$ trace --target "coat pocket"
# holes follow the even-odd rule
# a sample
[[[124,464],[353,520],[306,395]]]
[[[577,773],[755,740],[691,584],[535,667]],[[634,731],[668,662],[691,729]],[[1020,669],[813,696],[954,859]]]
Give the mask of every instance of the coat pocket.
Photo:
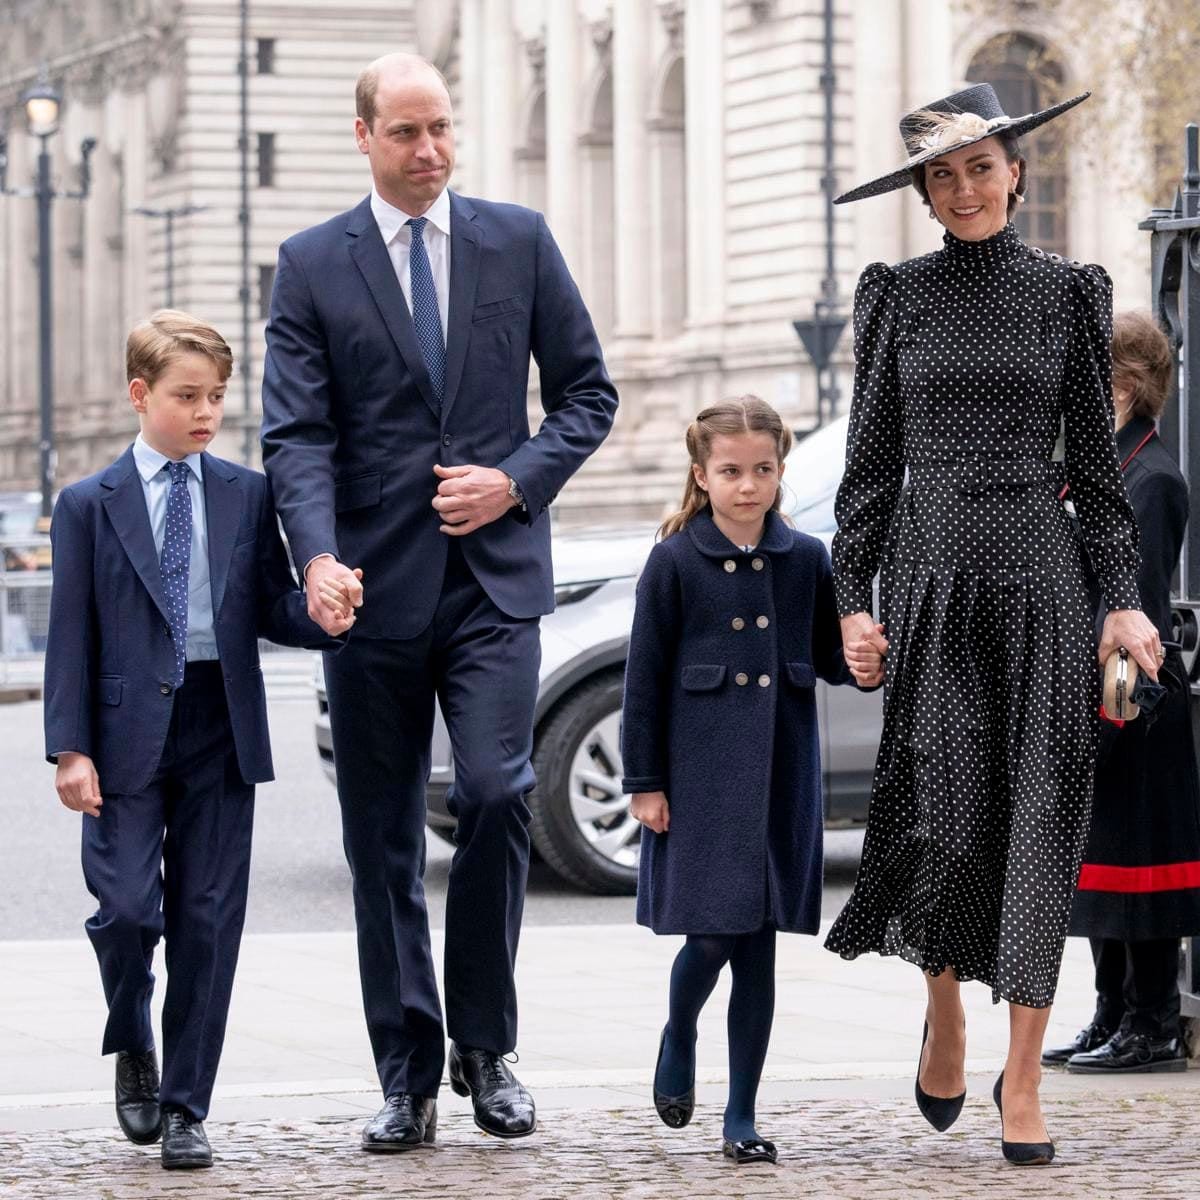
[[[477,305],[472,314],[472,324],[479,324],[522,311],[522,305],[520,297],[515,296],[492,302]]]
[[[815,688],[816,680],[815,669],[811,664],[800,662],[790,662],[786,664],[786,676],[792,685],[798,688]]]
[[[124,678],[116,675],[100,675],[97,679],[97,698],[101,704],[111,706],[120,706],[122,699]]]
[[[381,498],[381,475],[376,472],[356,476],[335,482],[335,511],[340,512],[379,505]]]
[[[694,692],[701,692],[714,690],[720,687],[725,680],[726,672],[726,666],[718,664],[684,665],[681,675],[681,685],[684,690]]]

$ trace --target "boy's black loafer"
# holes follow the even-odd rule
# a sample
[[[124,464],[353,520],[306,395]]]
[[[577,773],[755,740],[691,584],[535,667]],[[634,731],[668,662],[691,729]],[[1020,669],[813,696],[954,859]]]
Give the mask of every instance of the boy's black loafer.
[[[723,1153],[726,1158],[731,1158],[738,1166],[764,1162],[773,1164],[777,1162],[777,1149],[774,1143],[756,1138],[746,1140],[732,1141],[728,1139],[723,1139]]]
[[[117,1121],[124,1135],[134,1144],[147,1145],[156,1142],[161,1135],[162,1121],[159,1098],[160,1082],[155,1052],[151,1050],[140,1053],[121,1051],[116,1053],[115,1086],[115,1101]]]
[[[362,1135],[362,1149],[372,1152],[401,1152],[435,1144],[437,1128],[437,1112],[435,1099],[400,1093],[387,1097],[383,1108],[364,1127]]]
[[[192,1169],[207,1168],[213,1166],[213,1155],[202,1123],[179,1109],[169,1109],[163,1112],[162,1127],[162,1166],[167,1169]]]
[[[1063,1066],[1075,1055],[1086,1054],[1098,1049],[1106,1043],[1112,1035],[1112,1031],[1093,1021],[1078,1033],[1073,1041],[1068,1045],[1044,1050],[1041,1056],[1042,1066]]]
[[[1187,1054],[1179,1037],[1156,1037],[1136,1032],[1124,1026],[1101,1046],[1089,1052],[1075,1054],[1067,1061],[1066,1070],[1070,1073],[1084,1074],[1181,1072],[1187,1070]]]

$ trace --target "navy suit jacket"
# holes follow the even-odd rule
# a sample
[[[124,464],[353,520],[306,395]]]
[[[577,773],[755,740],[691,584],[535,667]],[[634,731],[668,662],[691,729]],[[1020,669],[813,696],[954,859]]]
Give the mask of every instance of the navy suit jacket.
[[[80,751],[94,759],[102,794],[131,794],[148,786],[160,762],[172,713],[176,657],[146,501],[131,448],[107,469],[64,489],[56,502],[51,529],[54,571],[45,670],[44,711],[47,758],[53,762],[61,752]],[[288,645],[334,650],[342,645],[308,619],[304,595],[297,588],[278,529],[267,480],[261,474],[205,453],[201,458],[216,639],[240,773],[248,785],[273,778],[264,687],[258,652],[258,636]]]
[[[269,319],[263,389],[263,462],[298,566],[325,552],[364,572],[365,602],[355,627],[355,637],[411,638],[430,624],[438,599],[449,540],[431,503],[438,487],[433,464],[499,467],[517,482],[528,504],[461,539],[466,562],[493,602],[511,618],[533,618],[554,609],[548,507],[560,489],[608,433],[618,403],[590,317],[541,214],[524,208],[452,195],[448,338],[443,403],[437,404],[400,285],[367,199],[351,210],[292,237],[281,245]],[[536,435],[530,436],[526,395],[531,352],[539,367],[544,418]]]

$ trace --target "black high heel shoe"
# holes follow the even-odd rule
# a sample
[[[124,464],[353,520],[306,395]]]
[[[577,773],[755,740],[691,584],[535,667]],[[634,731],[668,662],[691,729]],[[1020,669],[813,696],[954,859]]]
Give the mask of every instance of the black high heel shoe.
[[[695,1104],[695,1092],[694,1083],[684,1094],[677,1096],[668,1096],[659,1092],[657,1086],[657,1075],[661,1060],[667,1031],[665,1027],[661,1035],[652,1088],[654,1104],[660,1118],[669,1128],[682,1129],[692,1120]]]
[[[1003,1155],[1008,1162],[1020,1166],[1037,1166],[1051,1164],[1055,1155],[1054,1142],[1032,1143],[1005,1141],[1003,1135],[1002,1088],[1004,1074],[1003,1070],[994,1085],[993,1098],[1000,1115],[1002,1124],[1001,1141]]]
[[[923,1025],[923,1034],[919,1053],[915,1087],[916,1104],[920,1112],[934,1129],[942,1133],[954,1124],[962,1110],[966,1095],[965,1091],[957,1096],[948,1098],[935,1097],[924,1092],[920,1083],[920,1070],[924,1047],[928,1037],[928,1022]]]

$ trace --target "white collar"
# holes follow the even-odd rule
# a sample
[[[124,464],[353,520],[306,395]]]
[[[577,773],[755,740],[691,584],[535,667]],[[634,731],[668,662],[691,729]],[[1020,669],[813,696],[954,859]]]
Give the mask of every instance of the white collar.
[[[143,481],[148,484],[155,475],[162,471],[164,464],[171,460],[148,445],[140,432],[135,439],[132,450],[137,469]],[[203,482],[201,453],[192,453],[183,460],[190,468],[198,481]]]
[[[370,203],[372,213],[386,245],[390,245],[412,216],[391,204],[380,196],[377,190],[373,187],[371,192]],[[450,236],[451,224],[451,208],[448,188],[443,190],[431,206],[421,215],[432,225],[446,236]]]

